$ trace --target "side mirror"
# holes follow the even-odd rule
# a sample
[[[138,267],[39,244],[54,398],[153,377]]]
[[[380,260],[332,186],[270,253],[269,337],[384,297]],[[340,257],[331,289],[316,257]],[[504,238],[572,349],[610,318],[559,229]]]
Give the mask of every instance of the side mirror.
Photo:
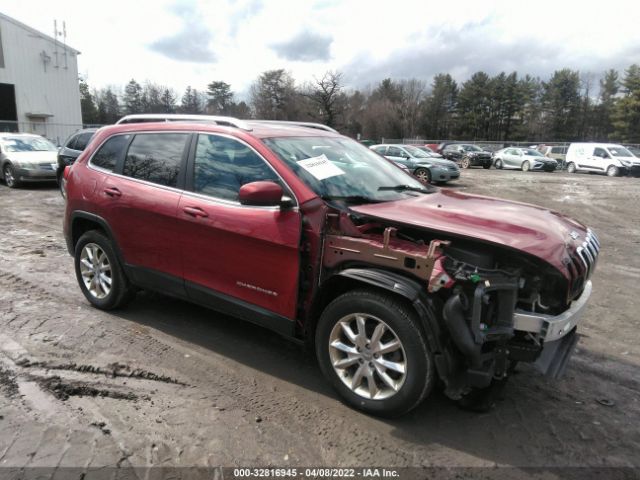
[[[287,197],[283,197],[284,192],[281,186],[274,182],[270,181],[258,181],[244,184],[239,191],[239,201],[242,205],[261,206],[289,206],[293,203],[291,199]]]

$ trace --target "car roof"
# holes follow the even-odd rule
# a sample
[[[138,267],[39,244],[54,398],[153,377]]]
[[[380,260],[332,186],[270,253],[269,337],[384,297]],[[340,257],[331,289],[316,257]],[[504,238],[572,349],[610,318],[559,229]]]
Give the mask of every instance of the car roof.
[[[134,114],[123,116],[115,125],[151,123],[166,123],[170,124],[181,123],[193,123],[200,126],[205,125],[212,125],[232,127],[252,133],[256,136],[274,136],[274,133],[285,136],[291,133],[291,129],[303,129],[307,131],[312,130],[325,132],[338,133],[335,129],[321,123],[298,121],[272,120],[243,120],[228,116],[181,114]],[[299,133],[300,130],[293,131]]]
[[[161,121],[159,122],[124,123],[103,127],[99,130],[109,135],[117,133],[153,131],[194,131],[217,133],[222,133],[239,137],[248,136],[259,138],[282,137],[342,137],[338,132],[323,130],[317,128],[290,124],[255,121],[247,121],[247,129],[238,127],[205,122],[173,121]]]

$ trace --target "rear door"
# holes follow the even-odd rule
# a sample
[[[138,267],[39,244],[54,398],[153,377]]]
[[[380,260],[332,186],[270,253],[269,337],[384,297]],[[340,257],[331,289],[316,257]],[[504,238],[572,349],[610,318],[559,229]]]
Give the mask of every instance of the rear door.
[[[176,214],[184,182],[184,167],[192,134],[183,132],[148,132],[132,135],[125,156],[119,162],[114,174],[107,176],[99,192],[102,208],[102,214],[110,226],[129,272],[135,283],[174,294],[184,296],[182,273],[180,235]]]
[[[194,143],[190,157],[186,191],[180,201],[177,215],[183,256],[185,285],[190,298],[225,312],[262,323],[277,330],[291,328],[293,324],[289,319],[295,319],[300,264],[299,249],[301,230],[301,215],[297,207],[282,210],[278,207],[243,206],[238,201],[238,193],[241,186],[254,181],[265,180],[280,183],[287,192],[287,187],[266,161],[249,145],[237,139],[221,135],[201,133]]]

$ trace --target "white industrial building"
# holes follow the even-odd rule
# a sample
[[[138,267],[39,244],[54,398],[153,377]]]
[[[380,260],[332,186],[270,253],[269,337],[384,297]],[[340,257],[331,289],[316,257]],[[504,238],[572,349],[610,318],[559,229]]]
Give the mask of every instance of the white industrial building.
[[[82,126],[78,76],[77,57],[80,52],[66,45],[61,32],[54,38],[36,30],[12,18],[0,13],[0,131],[17,131],[41,134],[59,145],[69,135]]]

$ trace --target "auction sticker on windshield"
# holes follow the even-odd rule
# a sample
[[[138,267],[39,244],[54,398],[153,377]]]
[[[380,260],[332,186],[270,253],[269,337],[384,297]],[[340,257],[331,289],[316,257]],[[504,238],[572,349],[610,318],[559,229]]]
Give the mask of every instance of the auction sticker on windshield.
[[[319,156],[297,161],[298,166],[299,165],[318,180],[322,180],[336,176],[345,174],[345,172],[328,160],[325,154]]]

